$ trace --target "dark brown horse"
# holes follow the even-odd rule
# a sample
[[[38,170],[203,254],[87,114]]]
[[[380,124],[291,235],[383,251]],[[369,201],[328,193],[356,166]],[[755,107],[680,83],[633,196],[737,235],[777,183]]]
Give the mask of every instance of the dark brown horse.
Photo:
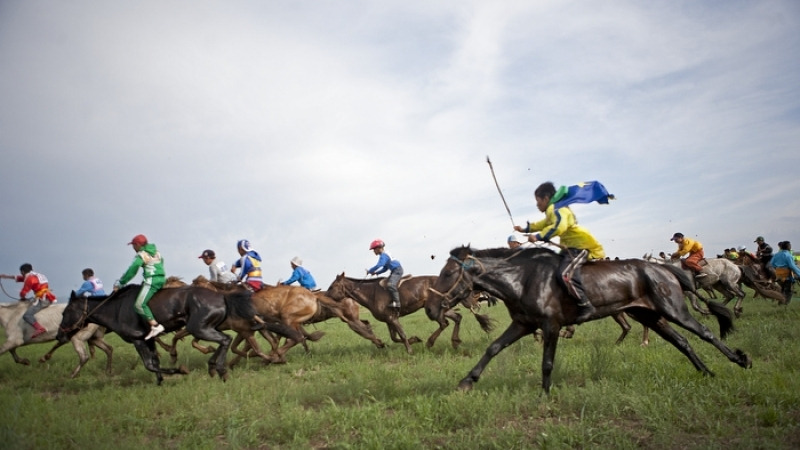
[[[471,389],[493,357],[506,347],[540,327],[543,331],[542,386],[545,393],[549,393],[559,331],[562,326],[574,323],[577,316],[576,302],[571,298],[557,275],[561,257],[548,249],[532,248],[517,252],[507,249],[474,250],[468,247],[461,247],[453,250],[434,287],[441,299],[441,303],[429,302],[431,314],[438,315],[438,308],[447,309],[475,290],[482,290],[503,299],[513,321],[506,331],[490,345],[479,362],[458,385],[463,390]],[[689,279],[680,270],[639,260],[632,259],[587,263],[582,268],[584,287],[596,310],[590,321],[624,312],[654,331],[684,354],[700,372],[706,375],[713,375],[692,349],[687,339],[672,328],[668,322],[674,323],[712,344],[731,361],[745,368],[752,366],[751,359],[740,350],[732,350],[690,314],[684,300],[684,290],[696,292]],[[723,338],[732,328],[732,317],[730,311],[720,304],[709,301],[707,305],[720,324],[720,334]]]
[[[223,381],[227,380],[225,361],[231,338],[218,329],[229,316],[249,325],[255,313],[248,296],[240,292],[224,294],[198,287],[187,287],[161,289],[150,299],[149,306],[158,322],[169,332],[184,328],[197,339],[215,342],[219,345],[208,363],[208,370],[211,377],[218,374]],[[187,368],[161,368],[153,340],[144,340],[151,326],[134,312],[134,303],[140,289],[139,285],[129,285],[109,296],[75,298],[74,293],[65,309],[57,337],[59,342],[66,342],[70,336],[89,323],[95,323],[115,332],[125,341],[133,343],[147,370],[155,373],[159,386],[163,380],[163,374],[188,374]]]
[[[347,278],[343,273],[338,275],[327,290],[327,295],[337,301],[347,298],[351,298],[368,309],[376,319],[387,324],[392,342],[403,343],[408,353],[413,353],[411,345],[422,341],[417,336],[407,337],[399,321],[399,317],[411,314],[422,308],[430,296],[429,290],[436,280],[436,276],[405,276],[398,285],[401,307],[399,311],[389,308],[390,296],[384,285],[386,278],[364,279]],[[451,340],[454,347],[461,343],[458,333],[461,315],[449,310],[435,319],[439,322],[440,328],[429,338],[427,343],[428,347],[432,346],[439,335],[448,325],[447,320],[439,320],[440,316],[445,316],[456,323],[453,336]],[[475,314],[484,331],[491,331],[492,323],[488,316]],[[465,299],[464,303],[469,309],[472,299]]]

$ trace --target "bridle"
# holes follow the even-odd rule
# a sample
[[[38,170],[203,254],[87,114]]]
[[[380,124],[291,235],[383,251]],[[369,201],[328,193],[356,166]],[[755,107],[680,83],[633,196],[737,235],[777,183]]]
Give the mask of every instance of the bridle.
[[[59,326],[59,330],[65,334],[67,334],[75,330],[79,330],[85,327],[85,323],[92,314],[113,297],[115,297],[118,291],[114,291],[111,295],[108,296],[103,300],[95,307],[90,311],[88,309],[88,298],[84,297],[80,297],[82,298],[84,304],[82,313],[80,319],[72,327],[66,328]]]
[[[443,293],[438,291],[431,287],[428,289],[432,292],[438,295],[442,298],[442,308],[447,309],[451,307],[449,301],[463,297],[464,292],[472,290],[472,281],[466,279],[467,272],[473,268],[477,264],[480,268],[479,276],[485,272],[485,268],[482,262],[472,255],[468,255],[463,261],[451,255],[448,259],[455,261],[460,267],[458,277],[450,289]],[[456,291],[459,287],[460,289]]]

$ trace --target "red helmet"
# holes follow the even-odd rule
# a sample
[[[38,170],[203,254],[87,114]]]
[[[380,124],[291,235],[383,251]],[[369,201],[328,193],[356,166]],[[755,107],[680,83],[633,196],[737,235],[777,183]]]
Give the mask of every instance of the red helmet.
[[[385,244],[382,240],[378,239],[372,241],[369,248],[370,250],[374,250],[376,248],[385,246]]]
[[[146,245],[148,242],[147,238],[144,235],[140,234],[134,237],[127,245],[131,245],[135,244],[141,246]]]

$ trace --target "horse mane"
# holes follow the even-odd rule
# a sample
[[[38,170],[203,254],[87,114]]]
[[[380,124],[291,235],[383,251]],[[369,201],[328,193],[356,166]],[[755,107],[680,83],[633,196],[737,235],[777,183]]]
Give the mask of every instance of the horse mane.
[[[349,281],[353,282],[364,283],[377,283],[381,281],[381,278],[364,279],[345,276],[344,278]]]

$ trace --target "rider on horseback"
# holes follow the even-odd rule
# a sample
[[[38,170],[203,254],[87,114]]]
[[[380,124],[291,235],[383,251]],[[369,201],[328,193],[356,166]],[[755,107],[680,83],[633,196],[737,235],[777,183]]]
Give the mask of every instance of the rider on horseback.
[[[24,283],[20,293],[20,300],[26,300],[25,296],[29,292],[34,292],[34,297],[29,299],[30,304],[23,316],[23,320],[31,325],[35,330],[30,338],[33,339],[47,332],[46,330],[36,319],[35,314],[56,301],[56,296],[50,291],[48,280],[44,275],[34,272],[32,265],[28,263],[25,263],[20,266],[20,276],[5,274],[0,275],[0,278],[13,279],[18,282]]]
[[[251,246],[248,240],[242,239],[237,242],[237,250],[241,258],[233,264],[231,272],[235,273],[236,269],[241,269],[238,276],[240,282],[250,289],[255,292],[259,291],[263,286],[261,266],[261,257]]]
[[[685,237],[682,233],[679,232],[674,234],[670,240],[676,242],[679,246],[677,251],[671,255],[672,259],[677,259],[688,253],[689,255],[683,262],[686,266],[695,273],[695,277],[699,278],[707,276],[707,274],[702,272],[702,267],[698,264],[704,257],[703,245],[698,241],[693,240]]]
[[[603,247],[586,228],[579,226],[573,213],[567,205],[556,208],[556,189],[552,182],[547,182],[540,185],[534,193],[537,207],[540,211],[545,213],[545,219],[532,223],[528,222],[525,227],[515,226],[517,232],[530,233],[527,238],[531,242],[543,241],[548,242],[554,237],[559,236],[563,256],[559,270],[561,278],[570,294],[577,299],[578,313],[575,323],[581,323],[587,320],[594,314],[595,310],[586,295],[581,282],[580,267],[587,259],[596,260],[603,259],[605,255]]]
[[[401,305],[399,297],[398,284],[404,273],[401,263],[397,260],[392,258],[389,254],[385,252],[385,244],[381,239],[377,239],[371,242],[370,247],[374,254],[379,256],[379,259],[375,266],[366,270],[368,275],[378,275],[387,271],[391,271],[387,281],[387,287],[392,299],[389,307],[399,311]]]
[[[156,321],[152,312],[148,305],[149,301],[158,290],[162,288],[165,282],[165,273],[162,258],[154,243],[149,243],[144,235],[138,234],[127,245],[132,245],[136,255],[133,261],[125,273],[114,285],[114,291],[125,285],[134,278],[141,266],[143,279],[140,291],[134,305],[135,311],[151,325],[151,331],[145,336],[146,341],[165,331],[164,327]]]

